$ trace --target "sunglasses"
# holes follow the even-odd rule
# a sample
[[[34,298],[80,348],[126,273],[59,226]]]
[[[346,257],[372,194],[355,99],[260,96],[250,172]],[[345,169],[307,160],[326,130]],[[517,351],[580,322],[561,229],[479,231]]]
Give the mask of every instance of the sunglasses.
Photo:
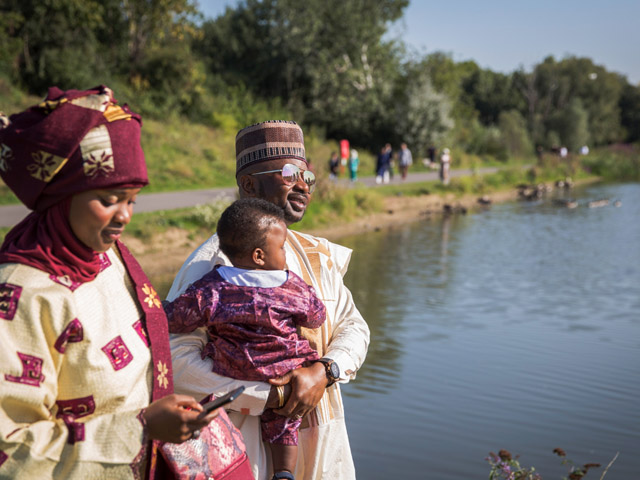
[[[282,169],[272,170],[249,174],[253,176],[257,175],[273,173],[281,173],[283,181],[286,185],[293,185],[297,183],[300,178],[306,183],[309,189],[309,193],[313,193],[316,185],[316,178],[314,173],[308,170],[303,170],[293,164],[285,164]]]

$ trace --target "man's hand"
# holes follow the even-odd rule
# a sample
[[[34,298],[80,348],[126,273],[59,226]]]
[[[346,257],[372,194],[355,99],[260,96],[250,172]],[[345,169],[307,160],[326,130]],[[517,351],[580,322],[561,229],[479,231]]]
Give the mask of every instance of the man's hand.
[[[285,403],[284,407],[275,411],[275,413],[292,418],[301,418],[314,409],[319,402],[323,395],[328,382],[324,365],[319,362],[315,362],[308,367],[304,367],[293,370],[281,377],[268,380],[273,385],[283,385],[290,384],[291,388],[291,393]]]

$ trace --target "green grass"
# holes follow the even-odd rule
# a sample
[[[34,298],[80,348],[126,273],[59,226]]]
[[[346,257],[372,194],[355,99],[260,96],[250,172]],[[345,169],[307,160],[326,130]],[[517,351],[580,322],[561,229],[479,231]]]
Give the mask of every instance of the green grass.
[[[145,241],[152,240],[155,235],[161,234],[173,227],[187,231],[191,239],[208,236],[215,232],[218,220],[223,210],[228,206],[229,202],[218,202],[195,207],[134,214],[131,222],[126,229],[126,234]],[[337,189],[323,198],[314,199],[310,204],[303,220],[292,226],[295,230],[306,231],[342,223],[343,224],[362,216],[381,211],[383,207],[383,197],[373,189],[355,188],[353,189]]]
[[[0,181],[0,205],[5,205],[16,204],[20,203],[20,202],[10,189]]]
[[[294,230],[306,231],[348,223],[361,217],[380,212],[384,209],[384,198],[392,196],[405,196],[438,195],[452,193],[459,197],[470,194],[479,195],[512,188],[519,184],[528,184],[554,181],[567,177],[567,166],[548,166],[525,169],[518,167],[510,167],[493,174],[476,175],[454,178],[448,186],[443,185],[438,181],[381,186],[376,188],[369,188],[361,185],[354,187],[345,187],[337,186],[329,181],[324,173],[318,175],[318,187],[302,221],[291,226]],[[150,242],[153,237],[174,228],[186,231],[191,239],[206,238],[214,232],[220,215],[230,202],[218,202],[189,208],[140,213],[136,213],[126,230],[126,234]],[[0,239],[4,238],[10,228],[0,228]],[[578,172],[573,178],[581,178],[589,176],[588,172]]]
[[[508,166],[496,173],[490,174],[472,174],[468,176],[452,178],[449,185],[443,185],[439,180],[417,183],[394,185],[387,185],[381,186],[376,189],[382,196],[416,196],[432,194],[438,195],[452,193],[457,196],[461,196],[469,194],[484,194],[516,185],[520,183],[528,182],[527,175],[528,170],[524,169],[520,166]]]
[[[583,163],[585,167],[590,173],[601,177],[607,180],[621,180],[640,181],[640,145],[614,145],[594,152],[585,158]]]
[[[224,129],[218,129],[199,124],[191,123],[181,118],[168,118],[163,121],[143,119],[142,137],[141,142],[145,155],[150,183],[143,192],[159,192],[235,186],[235,133]],[[305,134],[305,144],[308,156],[315,171],[324,173],[331,152],[338,149],[337,142],[324,140],[312,132]],[[21,110],[41,100],[33,97],[24,97],[20,101],[8,100],[3,94],[0,83],[0,110],[10,114]],[[0,205],[20,203],[17,197],[0,181]],[[373,163],[373,156],[363,151],[362,161],[368,170]]]
[[[142,132],[142,145],[146,158],[150,183],[145,192],[171,191],[230,186],[235,184],[234,138],[223,132],[209,127],[173,119],[166,122],[160,122],[153,120],[144,121]]]
[[[235,185],[235,129],[215,128],[190,122],[182,118],[171,117],[161,120],[143,119],[142,144],[147,161],[150,183],[144,192],[174,191],[231,186]],[[608,147],[595,150],[587,157],[582,159],[591,173],[612,179],[640,180],[640,155],[637,147],[623,148]],[[321,132],[311,129],[304,135],[307,154],[313,169],[320,178],[326,176],[328,160],[332,151],[339,151],[337,142],[324,140]],[[0,76],[0,110],[8,114],[15,113],[39,102],[40,98],[24,94]],[[467,154],[454,149],[452,155],[454,168],[478,168],[482,166],[518,167],[525,163],[533,163],[532,158],[512,159],[507,162],[501,162],[492,157]],[[509,178],[478,180],[474,177],[459,180],[455,178],[447,190],[462,193],[477,193],[509,181]],[[562,163],[557,158],[549,156],[542,167],[537,168],[536,176],[543,180],[546,168],[556,172],[561,169],[566,176],[578,176],[582,170],[577,159]],[[360,166],[359,175],[369,176],[374,174],[377,150],[373,153],[359,148]],[[334,201],[331,205],[342,212],[350,210],[355,205],[361,208],[364,201],[361,193],[354,194],[343,201]],[[0,205],[20,203],[14,194],[0,181]],[[416,154],[411,171],[423,171],[427,169]],[[328,216],[323,207],[318,206],[318,216],[322,218]],[[411,194],[411,189],[420,189],[425,187],[410,187],[404,194]],[[438,186],[432,186],[434,193],[441,191]],[[384,187],[379,191],[395,194]],[[512,178],[514,173],[504,173]]]
[[[450,185],[444,186],[438,181],[383,186],[375,188],[368,188],[364,186],[348,187],[337,186],[329,181],[324,174],[319,174],[318,187],[302,221],[291,226],[295,230],[306,231],[348,223],[361,217],[383,211],[385,197],[402,195],[407,196],[453,193],[457,196],[472,194],[484,194],[511,188],[521,183],[551,182],[566,177],[564,170],[549,167],[536,173],[535,178],[530,169],[524,169],[520,167],[510,167],[493,174],[481,175],[474,175],[452,179]],[[136,214],[127,229],[127,234],[146,240],[172,227],[187,230],[192,239],[198,236],[207,236],[214,232],[219,216],[228,203],[223,202],[186,209]]]
[[[357,218],[381,211],[383,207],[383,196],[375,190],[364,187],[342,188],[331,185],[322,194],[317,196],[312,200],[302,221],[292,225],[292,229],[301,231],[312,230],[332,225],[347,223]]]
[[[164,232],[171,228],[176,228],[188,231],[191,238],[198,236],[208,236],[215,232],[218,220],[223,210],[228,206],[230,202],[218,202],[189,208],[139,213],[135,214],[126,229],[126,234],[144,240],[151,240],[154,235]]]
[[[3,242],[5,237],[12,227],[0,227],[0,244]]]

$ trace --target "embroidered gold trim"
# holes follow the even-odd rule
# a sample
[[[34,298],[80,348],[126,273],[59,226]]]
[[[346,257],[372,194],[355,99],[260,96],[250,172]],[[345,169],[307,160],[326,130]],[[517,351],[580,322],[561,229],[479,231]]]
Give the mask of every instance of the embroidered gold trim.
[[[322,264],[321,255],[325,255],[329,263],[331,254],[329,250],[319,242],[315,244],[294,231],[289,230],[289,234],[298,241],[306,256],[306,261],[294,246],[289,235],[287,239],[301,266],[302,277],[307,284],[314,286],[323,300],[326,298],[322,289]],[[303,418],[301,428],[307,428],[327,423],[336,417],[336,411],[343,411],[338,384],[334,384],[326,390],[317,407]],[[321,356],[326,352],[328,340],[331,336],[332,326],[328,315],[322,327],[315,329],[299,328],[300,333]],[[323,336],[323,328],[325,333]]]
[[[119,106],[112,104],[110,104],[106,109],[103,115],[108,122],[113,122],[119,120],[128,120],[132,118],[131,114],[127,113]]]
[[[32,154],[33,163],[27,166],[27,169],[32,177],[47,183],[54,177],[67,162],[68,158],[60,157],[41,150]]]

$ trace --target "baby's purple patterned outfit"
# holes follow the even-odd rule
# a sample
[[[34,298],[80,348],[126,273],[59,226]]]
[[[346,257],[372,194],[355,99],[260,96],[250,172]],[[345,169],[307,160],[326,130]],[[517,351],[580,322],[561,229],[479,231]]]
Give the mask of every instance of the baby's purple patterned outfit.
[[[170,333],[187,333],[203,326],[207,326],[209,341],[203,351],[203,357],[208,355],[213,361],[213,371],[220,375],[243,380],[262,381],[281,376],[309,361],[318,359],[318,353],[310,346],[308,341],[298,335],[296,327],[319,328],[325,320],[326,314],[324,304],[316,297],[315,290],[294,273],[289,271],[287,281],[279,287],[259,287],[237,286],[226,281],[220,276],[217,265],[213,270],[194,283],[179,297],[165,305]],[[274,413],[272,409],[266,409],[261,416],[262,435],[265,442],[288,445],[297,445],[297,430],[302,420],[294,420]]]

